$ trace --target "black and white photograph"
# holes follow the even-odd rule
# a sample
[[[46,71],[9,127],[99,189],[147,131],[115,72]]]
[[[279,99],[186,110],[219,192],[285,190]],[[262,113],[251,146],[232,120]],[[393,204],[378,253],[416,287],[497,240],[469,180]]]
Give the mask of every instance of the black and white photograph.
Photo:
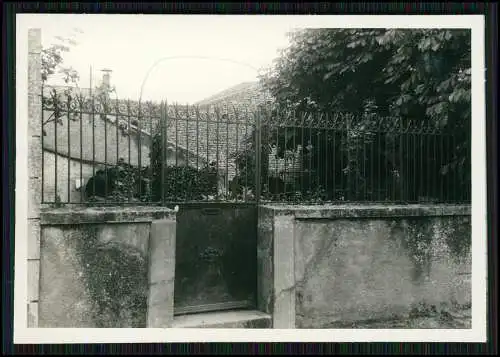
[[[480,16],[351,16],[248,16],[80,14],[17,14],[17,109],[15,327],[20,340],[100,342],[280,341],[280,333],[289,341],[383,341],[392,340],[480,342],[486,338],[485,95],[484,19]]]

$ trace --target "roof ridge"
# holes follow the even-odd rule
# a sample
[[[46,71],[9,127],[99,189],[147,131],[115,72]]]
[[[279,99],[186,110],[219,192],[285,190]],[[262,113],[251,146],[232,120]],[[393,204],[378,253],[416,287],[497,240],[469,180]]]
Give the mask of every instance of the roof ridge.
[[[242,92],[248,91],[258,87],[260,83],[257,81],[245,81],[247,82],[242,82],[238,84],[225,89],[213,95],[201,100],[196,102],[195,105],[204,104],[208,102],[219,101],[223,100],[225,98],[236,95]]]

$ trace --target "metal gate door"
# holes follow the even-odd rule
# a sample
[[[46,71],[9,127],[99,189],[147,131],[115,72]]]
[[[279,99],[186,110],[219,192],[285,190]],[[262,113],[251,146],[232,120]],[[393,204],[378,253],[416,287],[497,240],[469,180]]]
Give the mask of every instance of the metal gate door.
[[[177,215],[177,229],[174,314],[183,314],[219,310],[241,308],[249,308],[255,306],[257,279],[256,274],[257,254],[256,250],[257,224],[257,209],[255,204],[207,203],[180,205],[180,209]]]

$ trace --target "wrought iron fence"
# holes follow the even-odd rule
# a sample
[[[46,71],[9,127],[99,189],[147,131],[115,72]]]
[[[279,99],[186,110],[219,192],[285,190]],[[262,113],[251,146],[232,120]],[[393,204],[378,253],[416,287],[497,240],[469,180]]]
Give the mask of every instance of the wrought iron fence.
[[[263,200],[299,203],[304,202],[318,203],[331,202],[397,202],[401,203],[440,202],[449,203],[470,201],[470,148],[461,151],[464,156],[458,157],[457,146],[463,144],[452,130],[443,130],[433,121],[378,116],[374,114],[353,115],[338,113],[291,113],[286,111],[268,112],[266,121],[261,124],[262,176]]]
[[[161,204],[191,202],[269,202],[310,203],[363,201],[378,202],[466,202],[470,200],[470,163],[465,159],[460,167],[456,163],[456,147],[459,141],[452,132],[444,132],[429,122],[396,118],[382,118],[372,115],[357,116],[328,113],[291,113],[266,110],[249,111],[231,106],[201,107],[136,102],[113,99],[102,93],[84,93],[71,90],[61,92],[45,88],[42,98],[42,167],[42,202],[50,204]]]
[[[56,204],[117,204],[128,203],[139,204],[217,201],[232,202],[255,202],[254,179],[250,179],[240,172],[231,158],[237,152],[245,152],[244,144],[255,128],[254,113],[249,113],[233,108],[168,105],[166,101],[158,104],[118,100],[97,94],[85,95],[72,90],[59,92],[55,90],[46,89],[42,98],[43,156],[42,195],[43,203]],[[230,184],[236,175],[242,184],[237,190]]]

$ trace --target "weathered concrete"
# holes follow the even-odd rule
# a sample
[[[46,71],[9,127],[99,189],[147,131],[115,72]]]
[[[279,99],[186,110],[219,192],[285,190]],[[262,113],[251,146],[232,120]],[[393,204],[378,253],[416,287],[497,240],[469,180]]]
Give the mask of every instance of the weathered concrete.
[[[146,316],[146,300],[148,292],[146,254],[149,226],[143,222],[141,229],[136,229],[129,224],[101,225],[89,225],[57,227],[44,227],[42,233],[42,247],[41,256],[42,266],[40,300],[40,327],[144,327]],[[118,230],[113,234],[109,234],[112,229]],[[132,245],[141,240],[140,244]],[[136,236],[141,232],[143,236]]]
[[[28,182],[29,197],[28,208],[28,218],[32,223],[39,219],[40,215],[40,209],[42,200],[41,191],[41,176],[39,177],[29,177]]]
[[[272,301],[274,327],[287,321],[288,325],[282,327],[313,328],[333,327],[358,322],[408,316],[415,311],[426,310],[444,310],[471,304],[470,206],[413,207],[385,207],[348,207],[344,212],[341,207],[298,207],[295,211],[289,206],[265,206],[260,208],[260,216],[265,224],[261,224],[259,242],[273,240],[273,256],[263,256],[264,250],[260,250],[259,261],[260,272],[264,272],[268,260],[272,258],[274,269],[271,276],[259,277],[260,306],[266,306],[265,301]],[[272,281],[274,297],[268,297],[269,289],[261,288]],[[285,309],[295,316],[295,321],[283,318]],[[295,301],[291,302],[283,297],[290,292],[294,293]],[[292,274],[295,281],[289,281]],[[290,248],[291,240],[295,244]]]
[[[40,312],[39,321],[39,327],[96,327],[92,319],[91,313],[92,309],[90,296],[86,290],[83,278],[83,266],[78,259],[77,244],[77,239],[86,239],[77,230],[66,232],[58,227],[46,227],[42,229],[41,251],[42,273],[40,277],[40,283],[41,287],[39,308]]]
[[[145,322],[148,290],[147,281],[147,243],[149,235],[149,224],[143,223],[139,229],[129,224],[101,225],[90,225],[55,227],[44,227],[42,233],[42,242],[41,259],[42,265],[40,303],[40,327],[145,327]]]
[[[29,137],[36,139],[36,138],[40,139],[41,131],[41,97],[40,97],[42,86],[41,61],[41,52],[42,48],[41,35],[41,29],[29,29],[28,32],[28,108],[29,112],[28,133]],[[40,143],[40,150],[41,148],[41,140]]]
[[[471,212],[470,205],[461,205],[447,204],[431,205],[419,204],[409,205],[379,204],[375,205],[367,204],[362,205],[353,203],[352,204],[332,205],[312,205],[304,206],[300,205],[272,204],[260,205],[263,211],[270,210],[276,215],[292,215],[298,219],[321,219],[346,218],[362,218],[403,217],[423,217],[461,216],[463,215],[470,216]]]
[[[38,302],[32,302],[28,303],[28,314],[27,312],[28,320],[28,328],[37,328],[38,326],[38,316],[39,318],[38,309]]]
[[[377,320],[342,323],[344,324],[337,323],[330,327],[334,328],[343,328],[350,329],[354,328],[371,329],[430,329],[434,328],[445,329],[470,329],[472,326],[472,319],[471,321],[472,312],[470,307],[458,307],[439,311],[428,311],[424,314],[412,314],[408,316],[400,318],[385,320]]]
[[[40,234],[41,236],[40,228],[41,230],[39,220],[34,221],[36,222],[28,222],[29,233],[28,231],[29,236],[27,237],[28,241],[28,253],[27,260],[33,260],[40,259]],[[34,220],[29,220],[32,221]]]
[[[262,209],[259,207],[257,246],[257,308],[261,311],[269,314],[273,314],[274,300],[274,250],[273,246],[274,228],[274,218],[273,211],[268,209]]]
[[[40,219],[42,168],[41,163],[42,151],[41,128],[42,117],[41,110],[41,100],[40,96],[42,84],[41,69],[41,52],[42,48],[41,39],[41,29],[29,29],[28,32],[28,106],[28,130],[27,134],[28,142],[28,223],[28,227],[29,237],[27,237],[28,254],[28,275],[27,279],[28,289],[28,299],[27,303],[28,315],[28,319],[27,323],[28,327],[37,327],[38,323],[39,276],[40,256]]]
[[[42,210],[40,218],[42,225],[59,225],[90,224],[107,223],[142,222],[146,223],[154,220],[175,218],[175,211],[162,207],[153,207],[149,206],[139,207],[135,206],[129,207],[88,207],[78,206],[76,207],[50,208]]]
[[[27,260],[28,280],[28,302],[34,302],[38,301],[39,297],[39,283],[40,263],[39,259]]]
[[[173,328],[270,328],[272,325],[272,320],[270,315],[259,311],[247,310],[243,310],[241,311],[226,311],[176,316],[172,325]]]
[[[294,246],[294,235],[295,229],[293,216],[276,216],[274,219],[274,242],[273,246],[274,256],[274,291],[273,328],[295,328],[295,286],[294,265],[295,261]]]
[[[40,133],[32,133],[28,138],[28,158],[29,178],[37,179],[41,180],[42,168],[42,151]],[[31,113],[36,116],[37,112],[34,108]],[[30,103],[30,105],[34,105],[37,103]],[[40,183],[40,189],[41,187],[41,181]]]
[[[39,327],[146,327],[148,304],[150,289],[148,278],[150,255],[150,233],[152,218],[158,213],[171,218],[175,228],[175,218],[171,210],[158,208],[153,210],[126,208],[122,213],[119,208],[108,208],[109,212],[97,209],[79,209],[73,219],[61,219],[62,216],[71,216],[67,209],[45,211],[43,218],[40,261],[41,265],[39,309]],[[104,222],[103,216],[109,218],[110,222]]]
[[[175,267],[176,237],[176,222],[172,220],[165,219],[153,221],[151,225],[149,268],[149,291],[148,304],[147,327],[152,327],[163,328],[170,327],[173,321],[174,307],[174,289]]]

